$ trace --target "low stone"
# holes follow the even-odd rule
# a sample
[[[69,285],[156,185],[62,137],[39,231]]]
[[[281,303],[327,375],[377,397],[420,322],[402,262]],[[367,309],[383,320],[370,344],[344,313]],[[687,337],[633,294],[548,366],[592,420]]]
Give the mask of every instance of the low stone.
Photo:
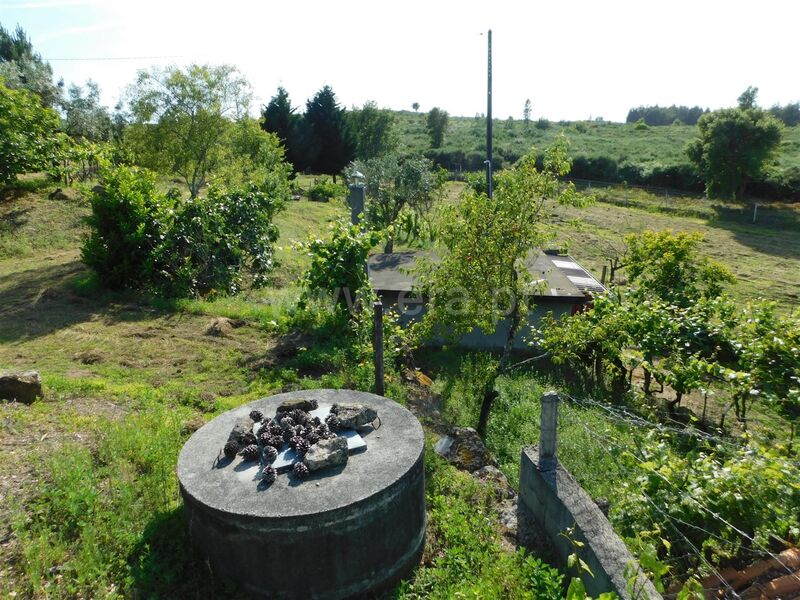
[[[69,198],[63,191],[61,188],[57,188],[49,194],[48,193],[48,198],[52,200],[68,200]]]
[[[347,439],[343,437],[339,436],[333,438],[322,440],[312,446],[306,453],[303,461],[311,472],[339,465],[346,464],[349,456]]]
[[[471,473],[474,477],[481,481],[492,485],[496,492],[498,499],[511,499],[515,498],[516,494],[510,485],[505,475],[496,467],[492,465],[487,465]]]
[[[89,365],[98,363],[103,361],[103,356],[99,352],[93,351],[83,351],[77,353],[73,355],[73,360],[80,361],[82,364]]]
[[[30,404],[38,398],[43,397],[42,383],[40,375],[37,371],[24,371],[20,372],[8,371],[2,371],[0,374],[0,399],[19,402],[26,404]]]
[[[283,401],[277,408],[275,413],[280,414],[286,412],[291,412],[292,410],[299,409],[308,412],[318,409],[318,404],[317,400],[312,398],[313,399],[294,399]]]
[[[341,428],[350,429],[355,429],[374,422],[378,417],[377,411],[363,404],[339,404],[330,412],[335,412]]]
[[[498,466],[489,453],[480,437],[473,428],[454,428],[450,434],[438,442],[436,451],[459,469],[472,473],[488,465]]]
[[[242,326],[245,322],[241,320],[231,319],[224,317],[217,317],[210,322],[204,331],[204,335],[218,337],[223,337],[229,335],[232,330]]]

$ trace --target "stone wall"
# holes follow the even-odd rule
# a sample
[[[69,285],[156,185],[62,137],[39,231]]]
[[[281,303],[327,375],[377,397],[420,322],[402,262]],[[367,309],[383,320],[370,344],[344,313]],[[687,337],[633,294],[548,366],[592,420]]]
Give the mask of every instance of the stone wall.
[[[585,545],[576,552],[588,564],[593,574],[583,573],[581,577],[588,593],[594,597],[604,592],[613,591],[626,600],[635,598],[640,599],[661,600],[661,596],[646,577],[639,575],[632,595],[628,589],[628,571],[636,562],[624,543],[616,534],[602,511],[557,460],[540,468],[539,449],[535,446],[522,449],[521,461],[519,503],[519,511],[526,517],[533,520],[543,529],[557,556],[565,566],[569,555],[575,553],[577,549],[562,533],[574,526],[573,537]]]

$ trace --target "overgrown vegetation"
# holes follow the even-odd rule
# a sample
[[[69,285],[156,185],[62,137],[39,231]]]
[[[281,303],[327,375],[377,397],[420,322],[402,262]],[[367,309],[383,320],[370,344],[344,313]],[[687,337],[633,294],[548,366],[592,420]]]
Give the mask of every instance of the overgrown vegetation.
[[[274,266],[274,244],[279,234],[272,220],[287,200],[288,188],[285,177],[272,178],[272,189],[251,184],[229,191],[213,186],[205,197],[185,199],[171,191],[163,195],[157,189],[154,174],[136,168],[105,166],[100,175],[100,188],[92,194],[92,213],[89,219],[90,235],[83,246],[82,255],[84,262],[96,271],[101,283],[113,289],[128,288],[155,291],[171,296],[201,295],[219,293],[234,293],[241,290],[246,277],[254,287],[265,285]],[[282,166],[274,165],[279,172]]]

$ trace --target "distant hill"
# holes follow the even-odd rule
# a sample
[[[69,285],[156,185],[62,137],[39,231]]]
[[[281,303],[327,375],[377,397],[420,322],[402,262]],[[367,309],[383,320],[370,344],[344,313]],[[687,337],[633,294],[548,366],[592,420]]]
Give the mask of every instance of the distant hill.
[[[559,122],[532,119],[527,127],[522,120],[494,119],[494,162],[497,169],[507,166],[533,148],[539,154],[562,132],[568,138],[574,162],[572,176],[579,178],[630,184],[666,187],[693,192],[702,192],[703,186],[691,167],[685,154],[686,143],[697,135],[696,126],[678,124],[651,127],[644,124],[595,121]],[[450,171],[482,171],[485,158],[485,119],[481,117],[451,117],[442,148],[433,150],[425,128],[425,112],[397,111],[396,115],[401,148],[412,153],[422,153]],[[800,200],[800,126],[786,128],[778,165],[768,181],[752,185],[753,195],[784,200]]]

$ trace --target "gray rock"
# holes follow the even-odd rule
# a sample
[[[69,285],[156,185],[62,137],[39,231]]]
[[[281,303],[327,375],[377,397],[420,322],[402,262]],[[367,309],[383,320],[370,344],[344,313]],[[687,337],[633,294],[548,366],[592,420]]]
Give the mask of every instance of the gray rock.
[[[344,437],[338,436],[333,438],[322,440],[310,448],[305,455],[304,462],[311,472],[347,463],[349,454],[347,441]]]
[[[496,462],[491,456],[477,432],[471,428],[454,428],[449,436],[447,436],[436,445],[440,448],[437,452],[458,468],[472,473],[488,465],[497,466]]]
[[[229,435],[225,448],[231,448],[231,453],[234,454],[247,445],[251,443],[255,443],[255,438],[253,432],[253,423],[249,416],[237,420]]]
[[[223,337],[229,335],[233,329],[240,327],[244,324],[244,321],[236,319],[231,319],[224,317],[217,317],[208,324],[204,331],[204,335],[218,337]]]
[[[316,410],[318,407],[317,399],[311,398],[309,399],[293,399],[284,401],[280,403],[275,412],[279,414],[286,412],[290,412],[295,409],[299,409],[308,412],[312,410]]]
[[[510,485],[506,477],[497,467],[490,465],[486,465],[471,474],[479,480],[491,485],[494,489],[498,499],[512,499],[516,497],[516,494]]]
[[[24,371],[20,372],[8,371],[2,371],[0,374],[0,399],[14,401],[26,404],[30,404],[38,398],[43,397],[42,383],[40,375],[37,371]]]
[[[340,428],[351,429],[355,429],[374,422],[378,417],[377,411],[363,404],[339,404],[334,406],[331,412],[335,412],[340,424]]]
[[[48,198],[52,200],[68,200],[69,198],[63,191],[61,188],[57,188],[49,194],[48,193]]]

